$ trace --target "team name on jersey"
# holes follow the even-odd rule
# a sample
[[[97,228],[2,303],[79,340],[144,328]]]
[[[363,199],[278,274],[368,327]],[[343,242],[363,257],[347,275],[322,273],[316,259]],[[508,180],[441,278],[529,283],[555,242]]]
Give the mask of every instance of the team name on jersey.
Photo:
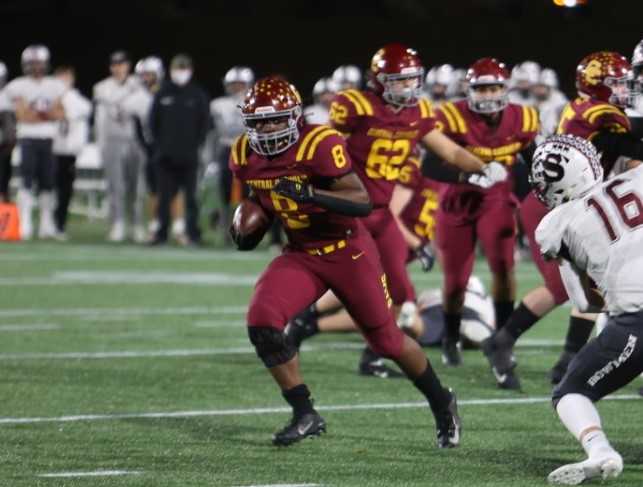
[[[276,179],[254,179],[246,180],[245,183],[252,187],[256,189],[265,190],[271,190],[277,183],[281,177]],[[284,176],[284,178],[300,183],[302,183],[308,180],[308,175]]]
[[[375,128],[370,128],[367,133],[367,135],[377,138],[392,139],[390,140],[401,139],[414,139],[418,137],[419,131],[415,130],[409,131],[408,130],[402,131],[392,131],[387,129]]]
[[[499,159],[504,162],[504,161],[509,162],[508,156],[512,156],[521,150],[522,146],[521,142],[514,142],[514,143],[494,148],[478,146],[467,146],[466,149],[470,152],[476,155],[487,162]],[[513,162],[513,157],[511,157],[511,162]]]

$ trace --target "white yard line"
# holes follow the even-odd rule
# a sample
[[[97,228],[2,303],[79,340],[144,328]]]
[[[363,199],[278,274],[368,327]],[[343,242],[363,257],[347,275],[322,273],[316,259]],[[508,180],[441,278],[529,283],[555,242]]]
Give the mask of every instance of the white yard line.
[[[64,316],[71,317],[78,316],[83,317],[95,315],[100,317],[113,316],[156,316],[167,315],[171,316],[190,315],[236,315],[245,314],[247,310],[247,306],[222,306],[216,307],[194,306],[188,307],[149,307],[113,308],[109,307],[99,308],[84,308],[80,307],[66,308],[30,308],[0,309],[0,319],[5,318],[47,316]]]
[[[109,414],[91,414],[71,415],[52,417],[0,417],[0,425],[30,424],[41,423],[75,422],[133,419],[164,419],[179,418],[257,415],[283,413],[292,412],[290,407],[265,407],[259,408],[204,410],[164,412]],[[373,410],[392,410],[427,407],[426,400],[417,402],[384,403],[366,404],[326,405],[316,405],[316,410],[335,412]],[[543,404],[551,402],[551,396],[537,396],[529,398],[505,398],[458,400],[458,406],[516,405]],[[606,397],[602,401],[621,400],[642,400],[639,395],[616,395]]]
[[[157,271],[145,272],[123,271],[87,271],[67,271],[55,272],[48,276],[20,277],[12,277],[0,278],[0,286],[38,286],[57,285],[153,285],[164,284],[187,285],[230,286],[254,286],[257,279],[257,274],[218,273],[214,272],[163,272]]]
[[[120,350],[100,352],[60,352],[12,353],[0,354],[0,361],[13,360],[33,360],[102,359],[135,358],[176,357],[185,357],[219,355],[254,354],[255,350],[250,345],[241,347],[230,347],[195,349],[136,350]],[[302,345],[301,352],[309,352],[325,350],[360,350],[364,348],[364,344],[355,342],[330,342],[317,345]]]
[[[303,483],[305,484],[258,484],[242,486],[233,486],[236,487],[321,487],[321,484],[307,483]]]
[[[89,477],[115,476],[134,475],[139,475],[143,473],[142,471],[114,470],[95,470],[97,471],[81,472],[65,472],[38,474],[37,477],[50,478],[66,478]]]
[[[56,324],[43,323],[33,324],[27,323],[25,324],[4,324],[0,325],[0,332],[23,332],[44,331],[48,331],[57,330],[61,329],[61,326]]]

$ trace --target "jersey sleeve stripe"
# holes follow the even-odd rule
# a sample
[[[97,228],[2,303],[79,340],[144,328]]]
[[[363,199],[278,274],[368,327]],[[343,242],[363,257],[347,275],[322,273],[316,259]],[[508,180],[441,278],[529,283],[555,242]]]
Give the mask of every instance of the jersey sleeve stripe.
[[[354,94],[350,93],[347,91],[341,93],[355,106],[355,108],[358,116],[361,116],[365,114],[365,110],[354,95]]]
[[[449,130],[454,133],[458,132],[457,126],[455,120],[453,116],[447,108],[448,103],[441,105],[441,110],[443,114],[444,114],[449,126]]]
[[[539,129],[539,116],[537,110],[533,107],[529,107],[532,117],[532,124],[531,131],[536,133]]]
[[[605,110],[603,109],[613,108],[612,106],[608,104],[603,103],[598,105],[593,106],[586,110],[582,113],[582,118],[588,118],[591,114],[593,112],[599,110]]]
[[[528,132],[530,131],[531,121],[530,122],[531,115],[528,107],[524,105],[522,107],[522,132]]]
[[[328,130],[325,130],[318,134],[310,145],[306,158],[307,161],[312,159],[319,144],[323,140],[332,135],[342,136],[338,131],[329,128]]]
[[[594,111],[588,118],[588,122],[591,124],[595,123],[597,119],[604,115],[609,114],[622,115],[621,111],[615,108],[605,108],[607,109]]]
[[[429,116],[429,108],[427,107],[427,103],[425,99],[420,99],[418,104],[420,110],[421,118],[428,118]]]
[[[371,116],[374,114],[372,106],[370,102],[360,91],[356,90],[348,90],[361,104],[364,111],[366,115]]]
[[[310,131],[303,139],[300,145],[296,155],[296,161],[298,162],[302,161],[305,155],[307,147],[309,143],[313,137],[321,132],[329,129],[329,126],[321,125]]]
[[[247,165],[247,153],[248,137],[245,133],[241,138],[240,143],[241,147],[240,148],[240,160],[239,158],[240,165]]]
[[[455,119],[457,127],[457,131],[461,133],[466,133],[466,127],[464,119],[457,108],[454,104],[449,102],[445,104],[445,108],[450,112]]]
[[[241,137],[237,137],[232,146],[231,151],[232,158],[233,162],[235,165],[239,165],[239,161],[238,154],[239,144]]]

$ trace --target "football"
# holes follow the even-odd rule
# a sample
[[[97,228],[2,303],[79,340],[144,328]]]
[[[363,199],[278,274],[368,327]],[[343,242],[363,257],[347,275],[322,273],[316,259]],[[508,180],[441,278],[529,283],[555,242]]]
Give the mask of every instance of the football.
[[[252,250],[260,243],[271,224],[271,218],[258,203],[248,199],[244,199],[236,209],[233,216],[231,230],[231,235],[239,250]]]

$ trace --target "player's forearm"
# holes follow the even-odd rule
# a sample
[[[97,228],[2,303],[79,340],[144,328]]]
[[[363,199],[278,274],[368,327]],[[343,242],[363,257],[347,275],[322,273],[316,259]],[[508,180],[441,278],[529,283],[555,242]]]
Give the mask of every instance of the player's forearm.
[[[313,202],[319,206],[335,213],[351,216],[355,216],[360,217],[368,215],[372,209],[372,205],[367,192],[360,189],[323,190],[314,188],[312,194]]]
[[[452,158],[446,161],[461,169],[461,171],[469,173],[479,172],[484,169],[484,162],[480,159],[462,147],[459,147],[454,150]]]

